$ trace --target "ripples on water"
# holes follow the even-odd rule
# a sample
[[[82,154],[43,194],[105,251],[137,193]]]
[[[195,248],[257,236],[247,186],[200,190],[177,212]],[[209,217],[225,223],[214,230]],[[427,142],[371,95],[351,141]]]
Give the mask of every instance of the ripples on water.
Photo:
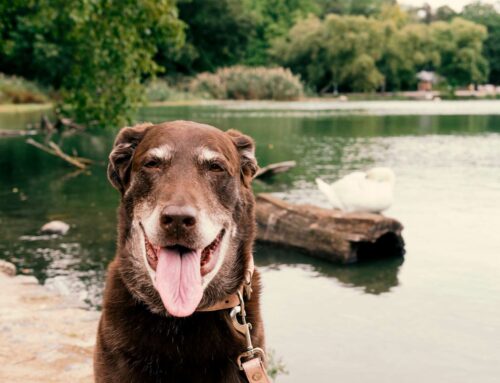
[[[259,245],[256,250],[256,261],[263,274],[264,287],[263,304],[268,343],[284,361],[290,373],[277,381],[302,382],[312,379],[317,382],[418,382],[422,381],[471,382],[495,382],[500,372],[498,338],[500,331],[500,234],[500,116],[352,116],[318,112],[223,111],[209,108],[161,108],[144,110],[138,119],[158,121],[181,118],[210,123],[225,129],[237,128],[253,136],[257,142],[257,156],[261,164],[293,159],[299,164],[296,168],[268,183],[255,181],[255,191],[273,192],[290,201],[328,205],[313,183],[317,175],[331,181],[352,171],[380,165],[392,167],[398,176],[396,203],[386,214],[402,220],[407,248],[406,259],[388,259],[345,267],[332,265],[289,250]],[[60,162],[24,144],[23,138],[0,139],[0,226],[0,257],[13,260],[23,273],[35,275],[42,282],[64,293],[74,295],[94,307],[99,307],[106,265],[113,258],[118,194],[107,183],[104,165],[95,166],[89,174],[75,173]],[[98,136],[84,135],[64,139],[64,148],[77,148],[79,154],[104,162],[112,143],[114,133],[104,133]],[[66,237],[39,236],[38,231],[42,224],[51,219],[61,219],[73,225]],[[12,129],[13,119],[0,121],[0,128]]]

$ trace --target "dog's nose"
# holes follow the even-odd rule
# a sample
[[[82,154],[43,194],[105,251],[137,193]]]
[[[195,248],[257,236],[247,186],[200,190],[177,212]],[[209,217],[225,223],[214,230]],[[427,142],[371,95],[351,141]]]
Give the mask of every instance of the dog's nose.
[[[196,211],[193,207],[189,206],[168,206],[163,209],[160,219],[160,223],[166,229],[175,227],[188,229],[195,226],[197,220],[196,217]]]

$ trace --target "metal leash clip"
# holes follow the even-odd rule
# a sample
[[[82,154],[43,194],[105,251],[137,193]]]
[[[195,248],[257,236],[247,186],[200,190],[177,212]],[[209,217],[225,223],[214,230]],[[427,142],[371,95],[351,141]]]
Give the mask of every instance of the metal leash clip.
[[[254,348],[251,339],[250,331],[252,328],[252,324],[246,321],[246,315],[244,301],[241,292],[238,291],[238,297],[240,301],[240,305],[236,306],[231,310],[230,315],[232,322],[234,328],[239,332],[245,336],[246,342],[246,351],[240,354],[237,359],[237,363],[240,370],[243,370],[242,359],[245,358],[251,358],[257,355],[265,363],[265,352],[260,348]],[[242,323],[240,323],[237,318],[238,313]]]

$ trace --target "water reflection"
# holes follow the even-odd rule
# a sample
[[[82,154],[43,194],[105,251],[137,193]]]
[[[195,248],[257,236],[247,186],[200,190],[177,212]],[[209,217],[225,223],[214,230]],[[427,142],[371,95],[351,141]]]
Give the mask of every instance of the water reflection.
[[[393,257],[387,258],[345,266],[337,265],[305,255],[293,249],[286,249],[259,243],[255,249],[255,258],[257,266],[276,269],[286,266],[311,268],[319,276],[333,278],[345,286],[362,288],[365,293],[378,295],[389,292],[395,287],[399,285],[398,274],[400,268],[404,261],[403,257]]]

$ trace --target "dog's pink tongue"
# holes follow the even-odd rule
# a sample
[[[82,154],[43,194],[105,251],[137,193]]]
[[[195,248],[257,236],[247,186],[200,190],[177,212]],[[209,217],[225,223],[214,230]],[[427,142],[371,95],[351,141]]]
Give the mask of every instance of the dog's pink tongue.
[[[178,317],[183,317],[191,315],[196,309],[203,295],[200,267],[201,251],[190,251],[181,255],[179,251],[163,248],[161,248],[158,254],[158,262],[156,270],[156,280],[155,285],[168,312],[172,315]]]

